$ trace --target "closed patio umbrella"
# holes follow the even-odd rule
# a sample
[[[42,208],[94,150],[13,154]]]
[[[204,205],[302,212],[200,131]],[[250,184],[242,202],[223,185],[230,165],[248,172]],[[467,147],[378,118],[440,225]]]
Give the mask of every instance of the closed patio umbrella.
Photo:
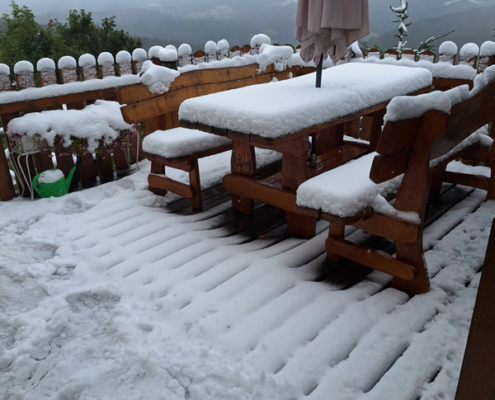
[[[296,39],[301,42],[301,57],[306,62],[313,60],[318,64],[317,87],[321,87],[321,75],[323,59],[330,56],[335,63],[346,54],[347,48],[350,44],[369,34],[370,30],[369,25],[368,0],[298,0],[296,19]]]

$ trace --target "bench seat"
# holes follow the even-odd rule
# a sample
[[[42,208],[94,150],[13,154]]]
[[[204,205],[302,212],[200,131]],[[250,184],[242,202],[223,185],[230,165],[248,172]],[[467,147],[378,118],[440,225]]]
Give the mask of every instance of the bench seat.
[[[143,153],[152,162],[151,171],[148,180],[150,190],[156,194],[165,196],[169,191],[192,200],[193,209],[202,210],[201,188],[198,159],[230,150],[232,146],[231,140],[201,131],[184,128],[174,128],[167,130],[158,130],[147,135],[143,142]],[[171,179],[166,176],[165,167],[180,169],[189,173],[189,185]]]
[[[151,154],[170,159],[176,159],[189,156],[193,156],[194,154],[216,149],[227,145],[231,145],[231,140],[227,138],[207,133],[202,131],[184,128],[175,128],[173,129],[156,131],[144,138],[143,145],[143,149],[145,153]]]

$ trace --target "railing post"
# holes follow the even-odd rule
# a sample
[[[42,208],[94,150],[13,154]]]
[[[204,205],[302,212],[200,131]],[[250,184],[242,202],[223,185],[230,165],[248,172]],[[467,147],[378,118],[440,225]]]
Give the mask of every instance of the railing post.
[[[13,199],[15,196],[15,191],[9,169],[7,159],[5,154],[5,150],[0,139],[0,201],[7,201]]]

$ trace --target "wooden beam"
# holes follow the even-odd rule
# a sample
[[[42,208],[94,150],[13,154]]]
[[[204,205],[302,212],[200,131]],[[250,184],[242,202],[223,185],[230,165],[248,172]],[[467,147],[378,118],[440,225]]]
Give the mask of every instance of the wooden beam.
[[[446,182],[456,184],[463,185],[480,189],[488,191],[490,190],[490,178],[483,176],[466,174],[453,172],[449,172],[445,172],[443,180]]]
[[[163,190],[172,192],[180,196],[191,200],[194,196],[194,190],[189,186],[180,182],[171,179],[164,176],[154,175],[150,174],[148,177],[148,182],[151,188],[155,188]]]
[[[495,312],[495,223],[492,229],[482,273],[465,353],[456,394],[455,400],[486,400],[495,398],[495,356]]]
[[[354,222],[353,225],[371,234],[403,243],[408,244],[416,243],[421,237],[422,232],[420,225],[415,224],[398,219],[374,213],[365,218],[365,219]]]
[[[3,145],[0,139],[0,200],[5,201],[12,200],[15,196],[15,191],[11,177],[7,159],[5,153]]]
[[[345,240],[337,240],[330,238],[328,238],[325,243],[328,253],[339,256],[368,267],[394,276],[406,280],[410,280],[414,279],[416,272],[415,268],[381,251],[371,250],[370,248],[355,244]]]

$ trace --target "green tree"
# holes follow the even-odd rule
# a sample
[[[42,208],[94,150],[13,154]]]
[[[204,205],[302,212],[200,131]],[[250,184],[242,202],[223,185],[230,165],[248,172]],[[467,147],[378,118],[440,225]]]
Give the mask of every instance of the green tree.
[[[12,1],[11,6],[12,14],[4,14],[5,31],[0,32],[0,61],[11,66],[21,60],[27,60],[36,63],[40,58],[47,57],[57,60],[64,55],[70,55],[76,58],[85,53],[90,53],[96,56],[104,50],[115,55],[120,50],[131,50],[142,45],[140,39],[131,36],[123,30],[118,30],[116,26],[115,17],[102,19],[100,26],[94,22],[91,12],[71,10],[65,23],[61,23],[57,20],[50,20],[46,26],[42,26],[35,21],[34,15],[28,7],[18,5]]]

